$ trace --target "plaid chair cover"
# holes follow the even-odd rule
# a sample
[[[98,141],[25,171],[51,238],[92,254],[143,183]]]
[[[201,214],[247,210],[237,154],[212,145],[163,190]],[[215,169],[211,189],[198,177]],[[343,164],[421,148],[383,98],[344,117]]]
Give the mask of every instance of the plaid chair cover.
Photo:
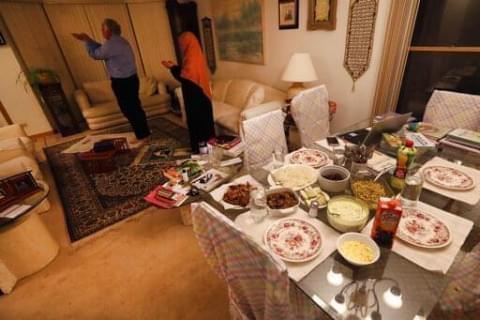
[[[241,130],[242,139],[245,145],[244,158],[245,163],[248,169],[256,168],[264,166],[272,160],[272,154],[276,147],[281,147],[287,153],[287,146],[283,123],[284,123],[285,116],[282,110],[276,110],[274,111],[268,112],[252,118],[242,121]]]
[[[480,244],[477,244],[471,252],[466,255],[462,262],[458,264],[454,270],[452,270],[453,278],[443,293],[439,301],[429,317],[429,319],[443,319],[447,320],[452,319],[478,319],[480,314]]]
[[[193,228],[201,248],[209,264],[220,278],[227,282],[230,299],[230,310],[234,319],[268,320],[289,319],[322,319],[323,313],[314,306],[303,293],[298,290],[289,290],[289,280],[285,264],[253,241],[240,230],[227,218],[206,203],[200,203],[194,207],[192,212]],[[297,305],[291,305],[292,301]]]
[[[302,146],[307,147],[312,147],[315,145],[315,141],[322,139],[329,135],[329,115],[328,92],[325,85],[315,87],[305,90],[300,93],[291,100],[291,114],[299,130]]]
[[[430,123],[440,127],[453,128],[462,128],[476,131],[480,130],[480,96],[446,91],[435,90],[427,103],[423,121]]]

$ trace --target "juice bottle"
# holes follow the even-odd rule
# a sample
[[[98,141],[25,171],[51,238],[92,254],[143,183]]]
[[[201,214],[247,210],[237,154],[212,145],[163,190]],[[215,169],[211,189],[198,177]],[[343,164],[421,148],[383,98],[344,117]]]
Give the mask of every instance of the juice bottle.
[[[404,145],[400,147],[397,153],[397,162],[395,170],[393,175],[391,179],[391,184],[393,188],[400,190],[403,188],[408,168],[413,164],[417,151],[412,140],[407,139]]]
[[[380,246],[391,249],[397,228],[402,215],[402,209],[400,200],[397,199],[381,197],[378,201],[375,218],[373,224],[371,231],[371,236],[374,241]]]

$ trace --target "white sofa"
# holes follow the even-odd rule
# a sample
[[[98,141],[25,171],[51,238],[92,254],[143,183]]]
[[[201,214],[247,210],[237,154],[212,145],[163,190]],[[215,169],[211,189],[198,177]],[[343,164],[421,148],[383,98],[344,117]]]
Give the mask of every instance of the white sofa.
[[[213,97],[212,101],[215,125],[217,125],[218,131],[238,134],[240,121],[245,118],[244,115],[248,112],[257,114],[266,111],[270,111],[274,108],[281,108],[284,104],[286,97],[286,93],[263,84],[244,79],[222,79],[213,81],[211,85]],[[186,118],[185,109],[181,92],[181,88],[177,88],[175,91],[178,98],[182,115],[182,120],[186,125]]]
[[[123,115],[117,103],[109,80],[104,81],[97,81],[84,83],[81,89],[76,90],[74,94],[77,103],[90,129],[95,130],[126,123],[129,121]],[[139,95],[143,109],[145,110],[147,117],[163,114],[169,112],[170,102],[170,96],[167,92],[165,84],[157,81],[153,78],[149,77],[140,77],[140,84]]]

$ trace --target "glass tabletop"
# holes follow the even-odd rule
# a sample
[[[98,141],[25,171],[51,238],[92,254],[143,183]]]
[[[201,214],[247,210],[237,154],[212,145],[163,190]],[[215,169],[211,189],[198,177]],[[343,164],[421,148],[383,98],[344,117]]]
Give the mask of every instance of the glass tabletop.
[[[319,307],[333,318],[343,320],[348,314],[350,319],[367,319],[369,315],[371,319],[421,319],[431,312],[450,279],[453,265],[446,274],[428,271],[388,249],[383,249],[379,261],[372,265],[364,267],[355,267],[344,260],[336,251],[321,263],[299,282],[293,282]],[[473,206],[447,198],[431,191],[423,189],[420,201],[475,222],[474,226],[456,257],[454,264],[459,264],[467,253],[480,241],[480,204]],[[461,153],[445,153],[436,149],[418,156],[417,163],[424,163],[436,156],[455,162],[462,161],[465,166],[480,168],[480,159]],[[232,179],[247,173],[266,186],[269,172],[263,169],[252,170],[248,172],[243,168],[236,173]],[[222,212],[232,220],[237,216],[248,210],[226,210],[206,193],[203,198],[210,204]],[[318,219],[328,225],[326,209],[320,209]],[[375,214],[371,209],[370,218]],[[303,205],[303,209],[309,210]]]

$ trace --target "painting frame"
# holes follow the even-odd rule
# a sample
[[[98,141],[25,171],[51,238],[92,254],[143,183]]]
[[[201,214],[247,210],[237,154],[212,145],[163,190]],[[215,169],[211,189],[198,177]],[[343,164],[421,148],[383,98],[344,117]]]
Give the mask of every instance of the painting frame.
[[[291,29],[298,29],[299,25],[299,0],[278,0],[278,26],[280,30]],[[282,19],[282,15],[284,18],[287,10],[293,10],[293,13],[289,13],[293,22],[289,23],[286,20],[288,19]]]
[[[308,5],[308,13],[307,26],[307,30],[335,30],[336,26],[336,18],[337,4],[337,0],[309,0]],[[320,10],[319,6],[326,3],[324,2],[328,2],[328,17],[326,20],[320,21],[316,18],[316,13]]]
[[[215,26],[215,31],[218,59],[222,61],[234,62],[261,65],[265,65],[265,0],[218,0],[213,3],[213,18]],[[256,12],[259,20],[256,27],[258,28],[255,32],[254,36],[253,43],[244,44],[243,49],[251,50],[255,47],[256,52],[239,52],[228,52],[229,47],[236,46],[229,38],[225,39],[224,29],[221,20],[225,20],[226,13],[228,13],[227,19],[230,19],[230,24],[236,20],[231,18],[232,12],[236,11],[234,6],[240,6],[245,3],[257,5],[259,10],[254,11]],[[239,30],[236,26],[230,27],[230,29]],[[252,41],[252,37],[250,35],[247,40]],[[235,31],[235,33],[242,33],[241,29],[240,31]],[[251,29],[251,24],[247,27]],[[223,7],[224,11],[220,12]],[[228,6],[233,6],[233,9]]]

